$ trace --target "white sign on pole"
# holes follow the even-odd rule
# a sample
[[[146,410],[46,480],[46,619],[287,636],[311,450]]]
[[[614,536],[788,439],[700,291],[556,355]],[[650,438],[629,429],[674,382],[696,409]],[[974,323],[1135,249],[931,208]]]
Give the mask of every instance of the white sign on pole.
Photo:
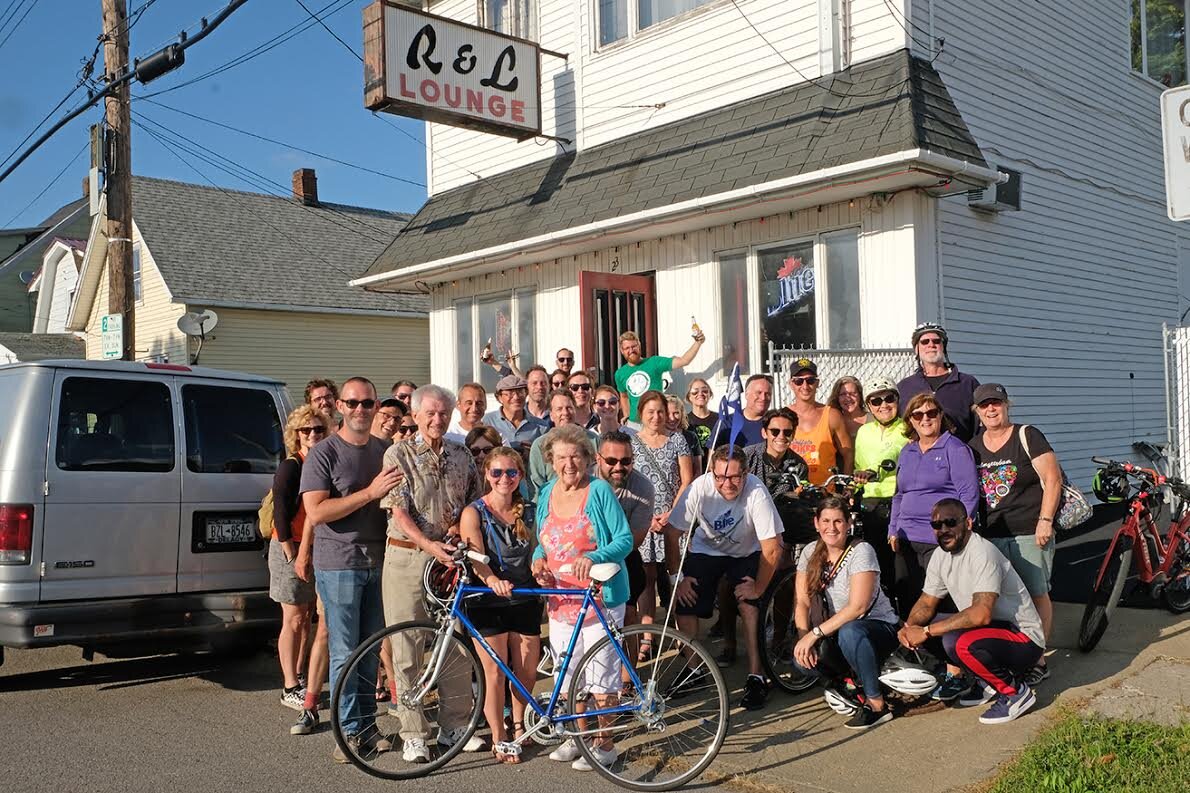
[[[122,314],[109,314],[101,316],[101,353],[103,359],[118,359],[122,357],[123,349],[123,331]]]
[[[385,1],[379,0],[364,10],[365,104],[367,108],[516,138],[522,140],[541,134],[540,67],[540,48],[537,43]]]
[[[1181,221],[1190,219],[1190,85],[1164,91],[1161,96],[1161,107],[1168,214],[1172,220]]]

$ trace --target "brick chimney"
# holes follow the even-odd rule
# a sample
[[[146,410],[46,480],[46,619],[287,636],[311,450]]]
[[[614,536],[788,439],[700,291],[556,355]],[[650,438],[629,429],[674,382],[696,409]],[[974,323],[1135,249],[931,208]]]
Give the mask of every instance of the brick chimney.
[[[318,204],[317,183],[315,170],[310,168],[302,168],[294,171],[292,177],[292,187],[294,198],[309,206],[314,206]]]

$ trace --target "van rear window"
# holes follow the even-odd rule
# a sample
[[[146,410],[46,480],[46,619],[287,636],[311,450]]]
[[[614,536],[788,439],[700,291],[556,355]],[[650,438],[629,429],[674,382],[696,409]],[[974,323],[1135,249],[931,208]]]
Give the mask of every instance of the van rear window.
[[[56,441],[56,463],[61,470],[164,472],[174,469],[175,452],[171,398],[168,386],[159,382],[105,378],[68,377],[63,382],[59,404]]]
[[[187,445],[187,466],[190,471],[201,473],[245,474],[274,473],[282,456],[284,446],[281,421],[271,392],[259,389],[190,384],[182,386],[182,393]]]

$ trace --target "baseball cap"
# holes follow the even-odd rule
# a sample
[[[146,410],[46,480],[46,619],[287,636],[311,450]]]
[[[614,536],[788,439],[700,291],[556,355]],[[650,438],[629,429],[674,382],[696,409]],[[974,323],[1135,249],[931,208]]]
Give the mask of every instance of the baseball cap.
[[[1001,384],[995,383],[984,383],[977,387],[974,392],[973,399],[973,404],[978,405],[986,400],[993,399],[998,399],[1004,401],[1008,401],[1008,395],[1005,389]]]
[[[816,377],[818,374],[818,368],[816,364],[808,358],[803,357],[793,361],[790,365],[790,377],[794,376],[803,371],[808,371]]]
[[[503,391],[525,389],[527,389],[527,382],[524,378],[511,374],[505,376],[498,381],[496,388],[496,393],[498,394]]]

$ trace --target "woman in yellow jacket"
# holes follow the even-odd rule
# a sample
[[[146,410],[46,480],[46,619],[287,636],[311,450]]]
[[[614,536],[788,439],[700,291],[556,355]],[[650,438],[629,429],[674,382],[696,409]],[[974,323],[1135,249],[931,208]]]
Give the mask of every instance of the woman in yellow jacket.
[[[887,541],[892,499],[896,489],[896,472],[884,470],[881,463],[897,461],[902,447],[909,442],[904,432],[905,422],[899,415],[899,395],[896,385],[888,378],[877,378],[866,384],[866,405],[874,419],[860,426],[855,439],[855,476],[867,480],[863,494],[863,539],[875,547],[881,570],[881,584],[891,591],[894,579],[894,555]],[[909,608],[914,604],[898,604],[901,609]]]

